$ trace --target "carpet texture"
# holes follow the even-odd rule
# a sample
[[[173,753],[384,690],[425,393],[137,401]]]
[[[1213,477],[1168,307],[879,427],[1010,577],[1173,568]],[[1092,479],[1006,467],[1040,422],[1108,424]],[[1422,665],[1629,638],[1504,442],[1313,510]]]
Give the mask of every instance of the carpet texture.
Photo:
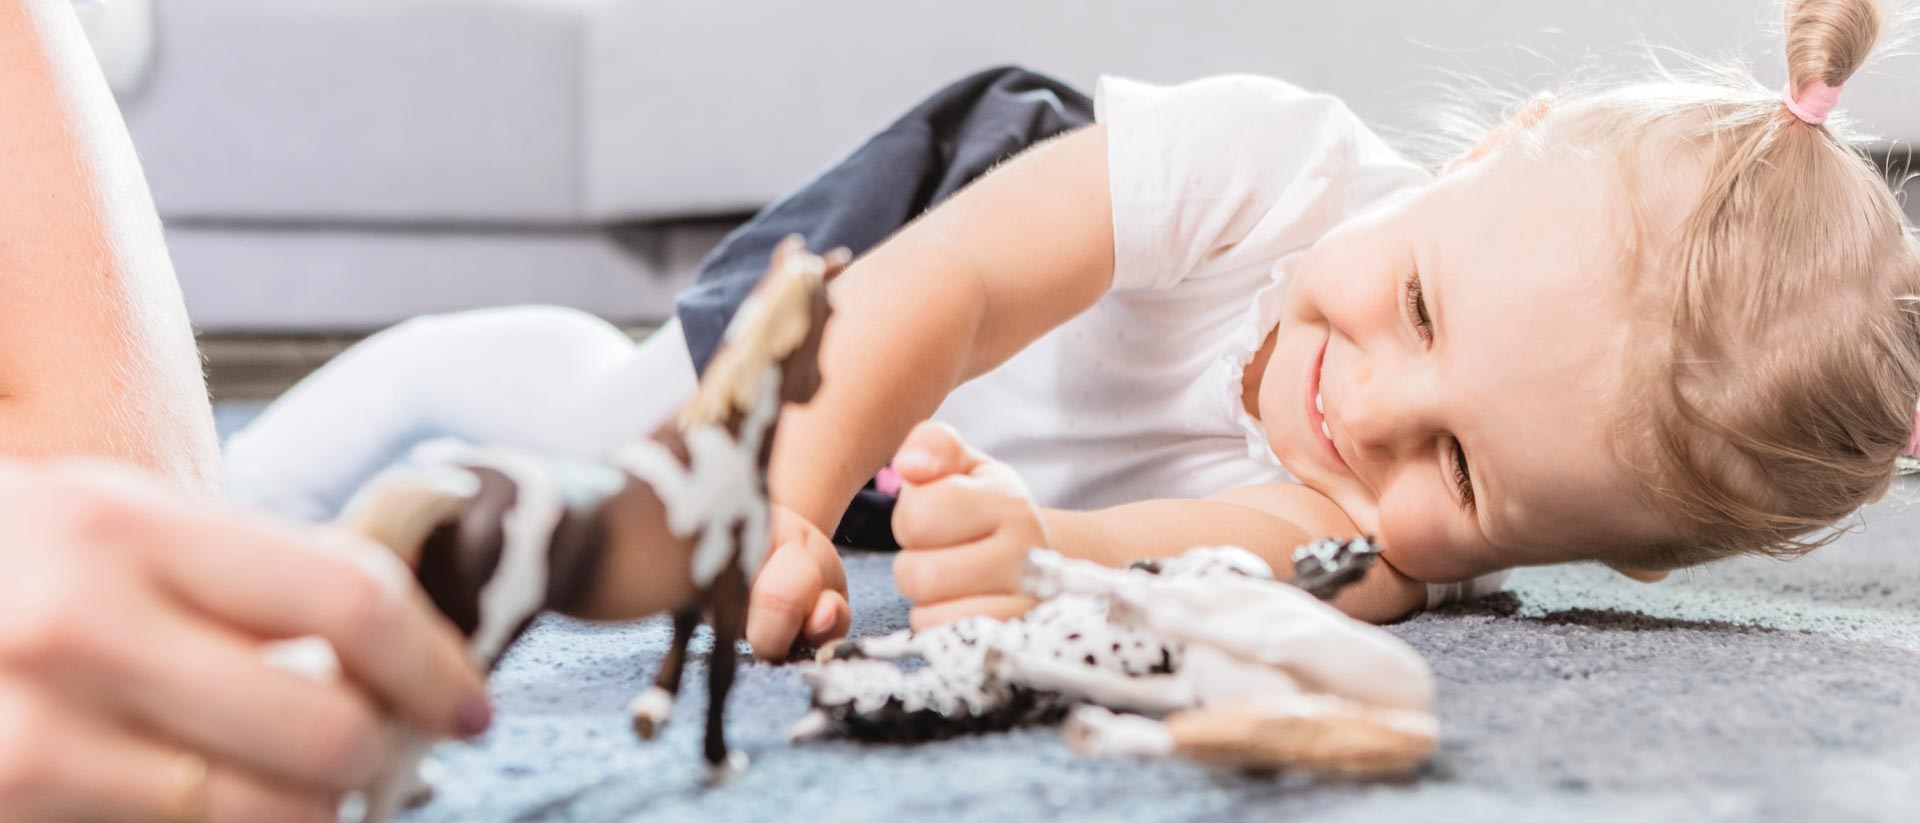
[[[648,682],[670,635],[661,620],[612,628],[545,617],[506,659],[491,683],[499,711],[495,729],[473,744],[444,744],[434,757],[442,773],[437,799],[406,817],[408,823],[539,821],[1146,821],[1351,820],[1912,821],[1920,818],[1920,555],[1920,517],[1892,499],[1866,510],[1859,531],[1799,562],[1732,561],[1652,585],[1633,583],[1596,567],[1523,570],[1496,599],[1419,617],[1391,629],[1428,657],[1438,677],[1444,740],[1431,766],[1411,781],[1380,783],[1255,777],[1176,762],[1082,759],[1064,748],[1055,729],[1039,728],[917,746],[784,742],[783,728],[806,710],[805,688],[791,668],[754,664],[744,668],[730,705],[729,740],[754,759],[748,773],[717,788],[704,787],[699,752],[704,704],[701,661],[711,641],[698,637],[686,691],[663,738],[646,744],[632,738],[622,706]],[[888,555],[847,554],[858,635],[904,627],[906,607],[891,584]],[[1903,482],[1894,497],[1920,497],[1920,488]]]

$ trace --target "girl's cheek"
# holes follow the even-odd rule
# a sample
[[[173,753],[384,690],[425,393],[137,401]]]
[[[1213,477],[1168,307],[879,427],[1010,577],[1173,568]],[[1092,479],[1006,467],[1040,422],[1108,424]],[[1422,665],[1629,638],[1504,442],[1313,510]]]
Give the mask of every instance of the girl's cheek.
[[[1405,484],[1389,489],[1388,495],[1382,499],[1379,518],[1383,554],[1399,571],[1416,579],[1439,582],[1466,575],[1461,558],[1449,549],[1450,524],[1445,511],[1435,509],[1451,501],[1435,502],[1420,488],[1409,488]]]

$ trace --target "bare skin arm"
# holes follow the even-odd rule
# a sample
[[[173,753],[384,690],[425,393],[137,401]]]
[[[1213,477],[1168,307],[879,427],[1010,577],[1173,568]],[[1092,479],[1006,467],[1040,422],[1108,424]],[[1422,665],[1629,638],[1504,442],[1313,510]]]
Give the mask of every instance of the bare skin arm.
[[[157,214],[126,130],[66,0],[0,0],[0,191],[0,456],[93,455],[129,462],[179,488],[209,496],[218,495],[218,456],[205,384],[181,295],[165,249]]]
[[[1175,499],[1146,501],[1090,512],[1046,509],[1040,513],[1051,546],[1061,553],[1115,566],[1141,559],[1176,555],[1198,545],[1236,545],[1258,554],[1283,578],[1291,573],[1293,552],[1298,546],[1323,537],[1348,537],[1357,533],[1356,527],[1336,505],[1314,490],[1297,484],[1265,484],[1233,489],[1204,500]],[[1384,562],[1377,562],[1364,580],[1342,592],[1333,603],[1354,618],[1379,623],[1403,618],[1425,603],[1426,588]]]
[[[772,496],[824,530],[831,530],[856,491],[888,461],[914,424],[929,417],[956,386],[1001,364],[1034,340],[1092,305],[1110,286],[1114,266],[1104,127],[1095,125],[1037,147],[982,178],[851,265],[833,284],[835,319],[822,344],[822,371],[829,378],[811,404],[786,412],[772,462]]]
[[[930,416],[957,385],[1004,362],[1032,341],[1089,307],[1110,288],[1114,266],[1104,127],[1096,125],[1040,145],[991,172],[852,264],[832,285],[836,316],[823,341],[821,360],[825,383],[809,406],[787,410],[775,446],[769,478],[775,509],[772,553],[755,582],[747,635],[757,655],[782,659],[797,636],[817,643],[844,634],[850,622],[843,570],[828,535],[858,488],[886,462],[914,424]]]
[[[1113,567],[1146,558],[1171,556],[1202,545],[1235,545],[1259,554],[1282,578],[1291,575],[1293,549],[1316,538],[1357,534],[1356,525],[1323,494],[1298,484],[1276,483],[1234,488],[1207,499],[1149,500],[1090,512],[1037,508],[1010,467],[963,443],[956,433],[939,423],[925,423],[914,429],[901,453],[917,457],[895,462],[905,483],[892,523],[904,549],[894,559],[895,583],[914,606],[910,618],[915,629],[974,615],[1008,618],[1024,612],[1034,601],[1018,593],[1021,561],[1030,549],[1040,546]],[[1405,617],[1424,603],[1426,588],[1382,561],[1360,583],[1343,592],[1334,604],[1357,619],[1381,623]]]

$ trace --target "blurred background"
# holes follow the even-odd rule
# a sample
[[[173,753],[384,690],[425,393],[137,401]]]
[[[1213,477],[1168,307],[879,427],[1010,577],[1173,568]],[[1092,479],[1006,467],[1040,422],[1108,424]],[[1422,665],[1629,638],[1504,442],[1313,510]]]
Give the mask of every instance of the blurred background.
[[[141,153],[190,310],[210,359],[215,395],[229,401],[271,397],[353,339],[412,315],[500,304],[554,303],[592,310],[639,332],[664,319],[703,255],[734,224],[803,181],[944,83],[993,64],[1023,64],[1089,90],[1100,73],[1168,83],[1223,72],[1260,72],[1340,95],[1391,139],[1417,134],[1422,110],[1455,72],[1510,86],[1544,88],[1584,64],[1633,64],[1643,41],[1706,55],[1745,55],[1768,84],[1783,82],[1773,2],[1766,0],[1390,0],[1310,3],[1237,0],[970,0],[964,3],[567,0],[118,0],[82,13]],[[1906,168],[1920,124],[1920,58],[1884,54],[1849,86],[1841,109],[1881,137],[1874,150],[1896,173]]]

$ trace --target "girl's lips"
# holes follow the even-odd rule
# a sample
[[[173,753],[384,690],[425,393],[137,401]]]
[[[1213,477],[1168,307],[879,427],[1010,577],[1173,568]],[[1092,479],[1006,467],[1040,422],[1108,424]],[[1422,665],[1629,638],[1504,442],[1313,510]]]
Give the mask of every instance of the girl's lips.
[[[1325,417],[1316,402],[1321,396],[1321,380],[1325,354],[1331,337],[1331,333],[1324,339],[1313,356],[1309,370],[1304,401],[1307,421],[1311,437],[1320,442],[1340,467],[1350,473],[1351,469],[1339,452],[1329,435],[1323,431],[1327,425]]]

